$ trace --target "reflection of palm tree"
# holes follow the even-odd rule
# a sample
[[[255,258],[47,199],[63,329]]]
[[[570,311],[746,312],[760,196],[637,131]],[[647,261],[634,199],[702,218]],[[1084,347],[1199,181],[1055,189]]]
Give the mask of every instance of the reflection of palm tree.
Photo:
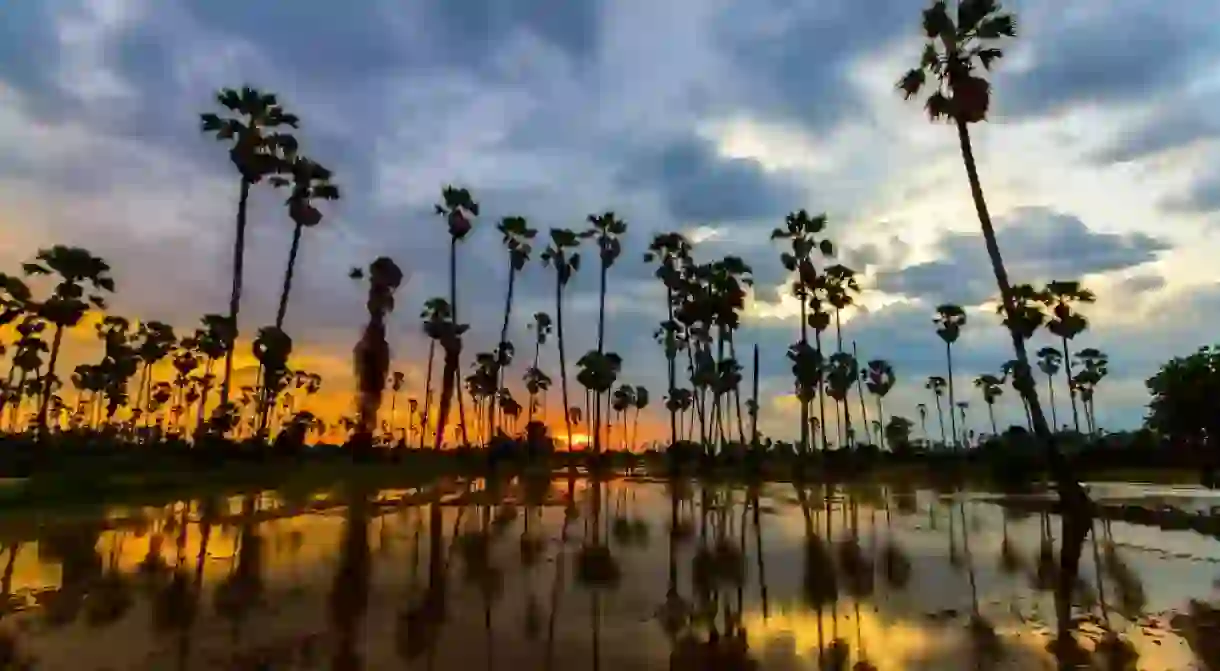
[[[332,626],[335,632],[335,646],[331,667],[337,671],[353,671],[363,668],[363,663],[356,648],[357,635],[367,607],[370,583],[371,564],[368,531],[370,510],[367,492],[354,488],[350,493],[343,535],[339,552],[339,561],[329,599],[329,612]]]

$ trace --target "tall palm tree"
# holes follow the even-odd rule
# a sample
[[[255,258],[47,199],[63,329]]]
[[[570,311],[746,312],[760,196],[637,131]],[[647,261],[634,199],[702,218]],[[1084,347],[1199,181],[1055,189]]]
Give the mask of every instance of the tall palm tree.
[[[960,337],[961,328],[966,324],[966,314],[960,306],[949,304],[945,304],[937,307],[933,321],[937,327],[937,335],[946,343],[946,351],[948,374],[948,388],[951,426],[955,440],[953,447],[957,447],[959,437],[956,428],[956,421],[952,409],[956,406],[952,360],[952,345]]]
[[[648,406],[650,401],[650,397],[647,388],[641,385],[637,385],[634,390],[634,400],[635,414],[634,421],[629,442],[629,449],[636,445],[640,412]]]
[[[551,242],[540,256],[543,265],[554,267],[556,274],[556,319],[561,381],[562,407],[566,409],[564,414],[567,434],[567,446],[570,451],[572,444],[572,415],[568,392],[565,347],[563,332],[563,323],[562,300],[563,290],[580,266],[580,255],[577,250],[581,239],[579,235],[568,229],[558,229],[552,228],[550,232]]]
[[[55,328],[41,394],[37,423],[40,439],[45,439],[47,415],[65,328],[73,328],[90,309],[105,310],[106,304],[102,292],[110,293],[114,292],[114,282],[110,275],[110,267],[105,261],[82,248],[57,245],[39,251],[34,262],[22,265],[27,276],[55,276],[57,281],[49,297],[36,305],[36,312]],[[85,283],[91,288],[86,296]]]
[[[682,290],[683,270],[691,264],[691,246],[687,239],[679,233],[670,232],[655,235],[644,257],[645,262],[658,262],[658,267],[654,274],[666,285],[667,319],[661,326],[665,354],[667,359],[668,387],[667,398],[674,398],[676,389],[676,357],[682,342],[679,338],[681,324],[674,319],[674,309],[677,296]],[[670,412],[671,445],[676,444],[678,439],[678,404],[667,403],[667,408]]]
[[[941,400],[947,386],[945,378],[938,376],[928,376],[925,388],[933,392],[938,415],[939,422],[942,440],[942,447],[947,445],[947,436],[945,432],[944,418]]]
[[[883,404],[883,400],[896,383],[896,379],[893,367],[888,361],[881,359],[875,359],[868,362],[867,367],[862,375],[866,386],[876,401],[879,420],[883,427],[886,423]],[[885,448],[884,435],[880,436],[881,446]]]
[[[843,406],[844,423],[840,424],[839,429],[841,445],[845,448],[855,448],[854,441],[848,406],[850,401],[850,393],[853,385],[859,376],[858,364],[850,353],[842,352],[837,352],[829,357],[826,376],[827,392],[833,399]]]
[[[959,412],[962,425],[962,430],[960,436],[958,436],[962,441],[963,446],[968,448],[969,446],[968,436],[967,413],[969,406],[969,401],[959,401],[955,404]]]
[[[604,354],[605,304],[608,271],[621,254],[622,248],[619,236],[625,234],[627,227],[626,221],[618,220],[613,212],[606,212],[599,215],[588,215],[587,220],[591,227],[585,234],[595,239],[599,251],[600,273],[597,342],[597,351],[599,355]],[[595,404],[593,441],[595,453],[599,451],[602,419],[601,412],[602,403]],[[608,388],[600,393],[610,392]]]
[[[612,408],[622,420],[622,442],[625,450],[629,449],[628,441],[627,418],[629,409],[635,406],[635,389],[632,385],[622,384],[612,393]]]
[[[225,117],[214,113],[201,114],[201,130],[224,142],[231,142],[230,159],[240,174],[240,189],[236,220],[236,233],[234,245],[233,274],[228,316],[236,334],[241,300],[248,203],[251,187],[281,169],[280,157],[284,154],[296,152],[296,138],[280,129],[299,127],[298,117],[285,111],[275,94],[263,92],[250,87],[244,87],[240,90],[225,88],[216,93],[216,103],[224,109]],[[232,371],[232,347],[226,352],[225,369],[221,389],[221,405],[228,405]]]
[[[926,404],[922,403],[917,404],[917,409],[920,419],[921,431],[923,434],[925,443],[929,442],[926,428],[927,408]]]
[[[841,311],[854,304],[854,294],[858,294],[860,290],[853,270],[841,264],[835,264],[826,268],[822,285],[824,291],[825,299],[830,305],[834,313],[834,323],[836,331],[836,353],[843,353],[843,342],[841,326]],[[852,429],[848,404],[844,402],[841,409],[840,422],[850,434]]]
[[[286,202],[290,217],[294,223],[293,235],[276,316],[275,327],[283,329],[303,228],[312,228],[321,223],[323,216],[313,203],[322,200],[332,201],[340,199],[340,188],[331,182],[332,172],[318,163],[304,156],[296,155],[287,162],[283,169],[292,179],[279,175],[272,176],[269,181],[275,187],[290,187],[291,192]]]
[[[526,371],[525,378],[526,387],[529,394],[529,422],[533,422],[536,404],[536,398],[539,393],[544,393],[550,388],[551,379],[540,369],[540,351],[552,329],[550,316],[543,312],[535,312],[532,327],[535,334],[535,354],[532,366]]]
[[[1056,431],[1059,427],[1055,405],[1054,386],[1054,376],[1059,372],[1063,354],[1058,350],[1052,347],[1042,347],[1036,354],[1039,368],[1047,377],[1049,400],[1051,411],[1052,425]]]
[[[994,375],[988,374],[984,374],[975,378],[974,384],[981,392],[988,409],[989,418],[991,424],[993,437],[998,437],[998,429],[996,423],[994,412],[994,404],[1002,394],[1002,380]]]
[[[435,345],[438,341],[446,358],[446,365],[449,365],[450,351],[454,346],[452,341],[458,338],[465,329],[453,323],[451,306],[445,298],[436,297],[426,301],[421,317],[424,321],[424,331],[431,341],[429,349],[429,361],[425,394],[424,423],[425,427],[432,415],[431,403],[432,360],[435,349]],[[450,371],[446,369],[441,388],[451,387],[455,384]],[[439,448],[443,431],[440,421],[434,422],[437,429],[437,438],[436,447]],[[444,407],[442,420],[447,422],[448,404]],[[424,438],[421,434],[420,443],[422,449]]]
[[[451,323],[455,329],[458,325],[457,276],[457,243],[466,238],[472,230],[472,218],[479,216],[479,205],[473,199],[469,189],[446,186],[442,192],[442,203],[435,206],[436,213],[445,218],[450,238],[449,278]],[[452,385],[453,392],[457,395],[459,415],[459,425],[463,443],[468,443],[463,399],[461,391],[460,368],[460,338],[451,338],[446,341],[458,348],[452,353],[453,361],[452,380],[444,380],[443,384]]]
[[[497,226],[497,230],[502,234],[502,242],[509,254],[509,275],[504,314],[497,353],[497,388],[503,388],[504,370],[508,365],[509,353],[513,346],[507,341],[513,303],[516,274],[528,263],[532,249],[530,242],[535,238],[537,231],[529,227],[525,218],[517,216],[504,217]]]
[[[355,371],[358,383],[357,430],[353,441],[359,450],[371,449],[374,429],[377,425],[378,412],[381,406],[391,355],[386,337],[386,318],[394,307],[394,293],[402,283],[403,273],[390,258],[382,256],[377,258],[370,266],[368,275],[369,285],[366,307],[369,314],[369,321],[354,351]]]
[[[781,253],[782,264],[788,272],[796,274],[793,286],[793,292],[800,302],[800,350],[808,349],[808,304],[818,278],[818,273],[812,261],[812,255],[816,249],[824,256],[832,256],[834,249],[833,244],[829,239],[819,238],[827,223],[826,214],[811,215],[803,209],[786,215],[784,228],[775,228],[771,234],[771,240],[782,239],[790,242],[792,250]],[[809,400],[801,398],[801,448],[803,456],[809,453]]]
[[[1001,371],[1002,375],[1001,382],[1010,381],[1011,386],[1017,393],[1023,409],[1027,422],[1027,427],[1031,432],[1033,429],[1033,421],[1031,411],[1025,395],[1021,392],[1020,387],[1022,383],[1023,376],[1019,373],[1020,363],[1017,359],[1013,359],[1005,362],[1001,365]],[[1030,378],[1032,384],[1032,376]]]
[[[908,101],[923,90],[930,74],[934,82],[924,105],[930,119],[951,121],[956,128],[962,157],[989,258],[1007,317],[1011,340],[1018,363],[1017,375],[1032,377],[1025,341],[1017,328],[1018,314],[1013,292],[986,203],[973,152],[968,124],[985,120],[990,104],[990,85],[976,67],[976,61],[986,70],[1004,55],[996,44],[1003,38],[1015,38],[1016,22],[1011,14],[1003,12],[997,0],[960,0],[956,20],[950,15],[947,0],[936,0],[923,12],[922,25],[926,40],[918,66],[907,72],[896,85]],[[1091,501],[1056,444],[1031,381],[1019,383],[1019,391],[1029,408],[1035,435],[1044,444],[1064,510],[1064,574],[1075,573],[1084,541],[1091,526],[1092,512]],[[1069,634],[1071,585],[1065,583],[1056,604],[1061,639],[1066,641]]]
[[[1052,312],[1046,324],[1048,330],[1061,339],[1065,374],[1069,382],[1069,393],[1072,406],[1075,432],[1080,433],[1080,426],[1075,389],[1070,383],[1073,378],[1071,357],[1068,342],[1088,328],[1088,320],[1076,310],[1078,305],[1095,303],[1095,294],[1076,281],[1054,281],[1047,284],[1043,299]]]
[[[397,430],[396,413],[397,399],[405,382],[405,375],[399,371],[395,371],[390,374],[389,383],[391,391],[391,402],[389,427],[392,440]],[[408,416],[408,429],[412,421]]]
[[[201,386],[198,411],[199,427],[206,427],[206,412],[208,396],[214,383],[213,366],[215,362],[226,354],[232,342],[232,334],[227,317],[217,314],[205,314],[201,319],[202,326],[196,330],[194,337],[197,350],[206,360],[204,375],[201,379]],[[143,345],[148,340],[144,340],[139,344]]]
[[[137,329],[137,355],[143,363],[140,385],[136,399],[136,408],[145,408],[151,394],[152,372],[155,365],[166,357],[177,342],[177,338],[171,326],[159,321],[141,322]],[[225,337],[225,348],[232,348],[232,329],[225,328],[222,333]]]

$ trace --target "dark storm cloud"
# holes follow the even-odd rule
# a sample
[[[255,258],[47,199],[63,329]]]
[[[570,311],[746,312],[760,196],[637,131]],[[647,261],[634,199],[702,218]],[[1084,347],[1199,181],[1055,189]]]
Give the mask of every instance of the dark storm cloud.
[[[997,239],[1010,275],[1015,283],[1038,283],[1058,279],[1074,279],[1086,274],[1118,270],[1154,260],[1159,252],[1170,249],[1166,242],[1142,233],[1126,234],[1100,233],[1092,231],[1077,217],[1044,208],[1019,208],[1013,215],[997,221]],[[883,291],[921,298],[933,303],[947,302],[975,306],[997,295],[995,281],[980,233],[948,233],[938,242],[940,260],[913,265],[897,271],[884,271],[877,274],[877,287]]]
[[[1168,11],[1163,3],[1140,0],[1130,0],[1103,14],[1085,8],[1076,13],[1057,11],[1026,33],[1033,43],[1033,65],[1027,70],[1000,74],[996,78],[1000,111],[1009,118],[1052,114],[1080,104],[1114,104],[1141,103],[1176,90],[1212,60],[1212,47],[1218,34],[1214,8],[1198,2],[1193,11]]]

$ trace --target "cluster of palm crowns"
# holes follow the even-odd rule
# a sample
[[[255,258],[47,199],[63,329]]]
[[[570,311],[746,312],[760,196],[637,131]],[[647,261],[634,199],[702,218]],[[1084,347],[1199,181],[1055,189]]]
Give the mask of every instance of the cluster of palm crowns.
[[[74,426],[103,424],[133,430],[138,420],[162,411],[157,423],[182,430],[197,401],[196,430],[219,434],[248,429],[253,436],[266,439],[281,414],[293,411],[289,387],[317,392],[321,377],[287,367],[293,341],[283,330],[303,229],[316,227],[324,217],[315,204],[341,197],[330,170],[304,155],[293,132],[300,123],[272,94],[247,87],[221,90],[215,99],[223,112],[201,114],[201,130],[227,144],[240,184],[228,315],[206,315],[195,334],[179,340],[168,325],[106,316],[96,328],[105,350],[100,363],[78,366],[71,377],[84,399],[72,411],[60,396],[57,365],[64,329],[76,326],[91,309],[103,310],[114,287],[107,263],[81,248],[58,246],[42,251],[23,269],[27,276],[52,275],[57,281],[46,299],[36,300],[22,278],[0,275],[1,322],[17,325],[12,362],[0,404],[15,419],[26,398],[36,400],[35,425],[40,432]],[[954,124],[1001,295],[999,310],[1012,336],[1016,358],[1004,365],[1003,376],[984,375],[975,380],[990,408],[1008,378],[1021,396],[1031,429],[1056,453],[1037,396],[1024,344],[1042,324],[1062,339],[1063,349],[1043,348],[1038,360],[1053,395],[1053,375],[1065,364],[1077,427],[1076,397],[1082,398],[1089,430],[1093,432],[1092,391],[1107,371],[1105,355],[1090,348],[1075,353],[1081,370],[1073,376],[1067,342],[1087,326],[1072,304],[1092,301],[1092,294],[1075,283],[1054,282],[1044,290],[1011,285],[1004,268],[975,167],[968,126],[986,119],[991,89],[975,65],[988,69],[1004,55],[995,42],[1015,35],[1015,21],[992,0],[964,0],[953,18],[943,0],[923,12],[926,45],[918,66],[899,79],[898,90],[908,99],[930,88],[925,105],[930,118]],[[677,232],[656,235],[646,256],[666,288],[667,316],[656,333],[667,359],[670,444],[697,439],[708,450],[729,444],[735,417],[737,443],[758,445],[757,351],[755,347],[755,394],[747,403],[751,437],[746,441],[739,389],[742,375],[734,338],[752,279],[750,266],[733,256],[704,264],[691,259],[692,244]],[[896,383],[892,365],[878,358],[860,369],[855,353],[843,350],[841,314],[860,290],[853,271],[840,264],[818,270],[813,255],[832,256],[833,243],[820,237],[828,220],[802,210],[789,215],[771,237],[791,244],[780,259],[794,278],[793,293],[800,301],[800,339],[787,350],[801,411],[799,452],[809,453],[812,432],[828,447],[825,396],[835,402],[841,445],[855,443],[849,400],[853,385],[859,397],[866,442],[871,442],[863,386],[875,396],[879,419],[871,424],[880,441],[909,429],[910,421],[885,420],[881,400]],[[573,444],[572,425],[584,420],[596,451],[611,412],[626,415],[649,404],[645,387],[616,384],[623,360],[605,347],[606,276],[620,255],[625,223],[610,212],[589,216],[587,230],[552,229],[540,262],[555,271],[555,321],[567,443]],[[232,395],[233,359],[241,300],[248,202],[255,186],[285,187],[293,234],[275,323],[259,329],[252,348],[260,369],[257,384]],[[421,447],[433,426],[440,446],[452,397],[457,395],[460,441],[469,443],[460,375],[461,339],[468,327],[457,319],[457,244],[468,237],[480,209],[467,189],[446,187],[435,210],[446,222],[451,238],[449,297],[427,300],[422,317],[431,341],[423,410],[413,398],[408,407]],[[509,282],[499,344],[494,352],[477,354],[465,387],[475,401],[476,428],[487,441],[516,426],[522,409],[503,382],[515,350],[508,340],[515,277],[529,262],[536,233],[522,217],[506,217],[497,225],[509,256]],[[601,277],[597,346],[579,359],[577,379],[587,391],[584,411],[570,403],[562,315],[564,289],[580,267],[580,246],[589,239],[596,246]],[[958,442],[952,372],[952,347],[966,320],[960,306],[942,306],[937,311],[938,333],[948,346],[949,379],[932,376],[927,383],[938,401],[947,386],[955,446]],[[535,356],[525,374],[529,427],[552,382],[538,362],[553,325],[548,314],[534,314]],[[438,342],[443,355],[439,418],[432,418],[432,368]],[[311,412],[299,411],[284,420],[284,425],[307,432],[326,428]],[[117,409],[129,405],[127,385],[139,370],[143,371],[130,417],[125,424],[116,420]],[[394,372],[386,381],[394,392],[387,436],[394,436],[397,398],[406,377]],[[169,356],[174,366],[172,381],[154,381],[153,365]],[[836,351],[824,354],[821,337],[834,316]],[[207,415],[216,364],[221,363],[218,405]],[[685,352],[690,389],[677,386],[677,362]],[[49,347],[42,338],[48,325],[55,327]]]

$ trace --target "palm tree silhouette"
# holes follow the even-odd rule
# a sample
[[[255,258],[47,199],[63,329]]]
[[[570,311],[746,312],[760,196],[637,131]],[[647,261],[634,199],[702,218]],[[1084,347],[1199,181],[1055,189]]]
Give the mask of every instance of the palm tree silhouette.
[[[432,383],[435,348],[439,335],[433,335],[444,329],[443,325],[451,320],[449,304],[445,299],[437,297],[426,301],[421,316],[424,321],[424,331],[429,337],[428,364],[427,364],[423,415],[421,421],[419,448],[423,449],[426,430],[431,418]]]
[[[381,404],[390,361],[390,353],[385,334],[385,319],[394,307],[394,293],[403,281],[403,273],[391,259],[383,256],[377,258],[369,267],[369,287],[366,307],[369,314],[369,321],[354,351],[355,371],[358,384],[357,431],[353,439],[358,455],[372,447],[372,436]]]
[[[958,445],[959,436],[956,430],[956,422],[952,408],[956,405],[952,361],[952,345],[960,337],[961,328],[966,324],[966,314],[959,305],[945,304],[937,307],[933,321],[937,326],[937,335],[945,342],[948,372],[948,386],[951,426],[954,437],[954,448]]]
[[[861,376],[870,393],[875,397],[880,425],[884,427],[886,423],[883,404],[883,400],[896,383],[896,379],[893,367],[889,362],[883,359],[870,360]],[[881,447],[885,448],[884,432],[878,431]]]
[[[1047,330],[1061,339],[1064,369],[1069,382],[1069,393],[1072,406],[1075,432],[1080,433],[1079,415],[1077,410],[1075,389],[1071,382],[1073,378],[1071,357],[1068,342],[1088,328],[1088,320],[1075,309],[1079,304],[1090,304],[1095,302],[1095,294],[1076,281],[1053,281],[1048,284],[1042,299],[1051,312],[1046,324]]]
[[[836,264],[826,268],[822,286],[826,300],[834,311],[834,323],[836,331],[836,353],[843,353],[843,342],[841,326],[841,311],[854,304],[853,294],[858,294],[860,290],[855,277],[855,271],[841,264]],[[839,416],[841,433],[845,428],[848,433],[852,432],[849,405],[844,397],[841,401],[841,412]]]
[[[525,381],[529,397],[528,421],[533,422],[536,404],[535,400],[540,393],[544,394],[550,388],[551,379],[540,369],[540,351],[552,329],[550,316],[543,312],[535,312],[531,327],[535,334],[535,354],[532,366],[526,371]],[[543,403],[545,413],[545,399]]]
[[[622,427],[623,429],[621,441],[623,445],[623,449],[629,449],[627,442],[628,437],[627,424],[627,420],[628,410],[634,406],[635,402],[635,389],[632,385],[622,384],[613,393],[611,401],[613,409],[622,420]]]
[[[929,376],[925,385],[925,388],[933,392],[937,409],[942,441],[942,447],[947,446],[947,437],[945,431],[943,412],[941,403],[941,399],[944,394],[947,384],[945,378],[938,376]]]
[[[397,407],[397,399],[405,381],[405,376],[402,372],[394,371],[389,375],[389,383],[391,391],[390,428],[391,440],[396,435],[397,427],[396,415]],[[409,416],[408,421],[408,426],[410,426],[411,420]]]
[[[196,329],[193,339],[198,352],[206,361],[204,373],[201,379],[199,403],[197,417],[201,432],[205,426],[207,400],[214,381],[213,366],[217,359],[225,356],[233,340],[228,318],[218,314],[204,314],[201,319],[202,326]],[[146,337],[141,340],[142,345],[150,340]],[[155,345],[155,341],[151,341],[150,346]],[[155,349],[150,352],[155,355]]]
[[[969,407],[969,401],[958,401],[955,405],[960,414],[962,426],[962,432],[959,437],[961,438],[963,446],[968,448],[969,446],[967,431],[967,410]]]
[[[272,176],[269,181],[274,187],[290,187],[291,193],[286,202],[290,217],[294,223],[293,235],[276,316],[275,327],[283,329],[303,228],[312,228],[321,223],[323,216],[313,203],[319,200],[335,201],[341,197],[339,187],[331,183],[332,172],[320,164],[304,156],[296,155],[290,158],[282,168],[292,179],[278,175]]]
[[[502,242],[509,254],[510,268],[503,321],[497,350],[498,374],[496,385],[497,389],[504,387],[504,370],[508,365],[508,351],[512,346],[507,340],[513,302],[516,275],[523,269],[528,262],[532,249],[530,242],[535,238],[537,231],[529,227],[524,217],[504,217],[497,226],[497,230],[502,234]]]
[[[605,300],[607,289],[607,277],[609,269],[621,254],[622,248],[619,237],[626,233],[627,223],[615,217],[614,212],[606,212],[599,215],[588,215],[587,220],[591,227],[584,235],[594,239],[598,247],[600,266],[597,342],[597,352],[600,356],[605,353],[604,345],[605,333]],[[593,415],[594,428],[593,439],[595,452],[599,452],[602,421],[601,404],[600,400],[594,405],[595,411]],[[601,399],[601,394],[609,392],[609,388],[600,391],[595,399]]]
[[[1097,430],[1095,413],[1093,404],[1095,388],[1108,374],[1108,355],[1095,348],[1086,348],[1076,352],[1076,359],[1084,369],[1073,378],[1072,386],[1080,391],[1081,397],[1084,404],[1090,435],[1096,438]]]
[[[839,428],[841,445],[845,448],[854,448],[850,418],[850,413],[848,409],[850,392],[854,383],[859,376],[858,364],[851,354],[844,352],[837,352],[832,354],[827,366],[826,380],[828,389],[827,393],[837,402],[843,406],[843,412],[844,424],[840,424]]]
[[[556,274],[556,317],[561,383],[562,407],[566,409],[565,420],[567,435],[567,446],[570,451],[572,444],[572,415],[568,392],[565,346],[563,334],[563,323],[562,300],[563,290],[580,266],[580,254],[576,250],[579,246],[581,237],[569,229],[558,229],[552,228],[550,232],[551,242],[539,257],[543,265],[554,267]]]
[[[445,217],[450,237],[450,261],[449,266],[451,323],[456,331],[458,324],[457,297],[457,243],[468,236],[472,229],[472,218],[479,216],[479,205],[473,199],[468,189],[446,186],[442,192],[443,203],[435,206],[436,215]],[[456,349],[446,355],[446,379],[442,382],[457,395],[459,415],[459,425],[463,443],[468,444],[467,429],[460,381],[460,338],[452,337],[446,341]],[[450,371],[449,357],[453,358],[453,367]],[[442,417],[441,422],[447,421]]]
[[[834,247],[830,240],[818,237],[826,227],[827,219],[825,213],[812,216],[803,209],[785,216],[785,228],[775,228],[770,235],[772,240],[781,239],[790,241],[791,251],[781,253],[781,261],[787,272],[797,274],[793,284],[793,293],[800,302],[800,314],[801,324],[799,353],[808,348],[807,328],[812,325],[807,316],[810,301],[813,297],[818,278],[818,273],[812,261],[812,254],[816,249],[824,256],[833,255]],[[809,399],[801,398],[801,444],[802,456],[809,453]],[[821,361],[820,328],[816,357]],[[826,443],[823,420],[823,448]]]
[[[1059,372],[1063,354],[1058,350],[1052,347],[1042,347],[1036,354],[1038,358],[1038,367],[1047,377],[1049,400],[1052,418],[1052,425],[1057,431],[1058,425],[1054,392],[1054,376]]]
[[[923,435],[925,443],[929,443],[928,434],[926,429],[927,407],[924,403],[917,404],[917,409],[920,419],[921,431]]]
[[[1021,393],[1020,387],[1022,380],[1026,378],[1019,373],[1020,367],[1020,362],[1015,359],[1004,362],[1001,366],[1001,370],[1002,374],[1001,383],[1009,380],[1012,387],[1017,393],[1022,405],[1027,422],[1027,428],[1033,431],[1033,421],[1031,412],[1026,397]],[[1032,384],[1032,375],[1028,377]]]
[[[213,135],[219,141],[232,143],[230,159],[240,174],[240,189],[236,220],[236,233],[234,245],[233,274],[228,316],[236,335],[241,300],[248,203],[251,187],[282,168],[281,156],[295,152],[297,144],[293,136],[280,130],[284,127],[296,129],[299,124],[298,117],[285,111],[275,94],[263,92],[250,87],[240,89],[221,89],[216,95],[216,102],[228,116],[206,113],[200,115],[202,132]],[[232,372],[232,347],[226,354],[225,369],[221,389],[221,406],[228,404]]]
[[[987,207],[974,157],[968,125],[985,120],[990,104],[990,85],[976,67],[976,61],[986,70],[1003,56],[1003,50],[995,45],[1003,38],[1015,38],[1016,27],[1013,15],[1003,12],[997,0],[960,0],[956,22],[950,14],[946,0],[936,0],[923,12],[922,25],[926,40],[919,64],[900,79],[896,86],[908,100],[923,91],[930,75],[935,79],[924,106],[931,121],[950,120],[956,127],[961,153],[988,254],[1000,293],[1018,366],[1017,375],[1029,376],[1031,372],[1025,341],[1018,329],[1017,304]],[[1070,559],[1073,574],[1090,525],[1091,503],[1056,444],[1032,383],[1020,382],[1019,391],[1029,407],[1034,432],[1047,451],[1049,464],[1059,485],[1059,497],[1065,508],[1064,554]],[[1070,585],[1065,584],[1057,600],[1057,613],[1064,639],[1070,616]]]
[[[676,362],[677,354],[683,342],[679,337],[683,326],[674,319],[674,309],[678,296],[682,293],[683,275],[684,271],[691,263],[691,244],[679,233],[672,232],[655,235],[644,257],[645,263],[658,262],[658,267],[654,274],[664,283],[666,290],[667,320],[661,324],[659,334],[663,334],[663,344],[667,363],[668,385],[668,397],[674,397],[676,389]],[[671,407],[666,403],[670,413],[671,445],[676,444],[678,440],[678,403]]]
[[[984,374],[974,379],[974,384],[981,392],[988,409],[989,418],[991,424],[993,437],[998,437],[999,435],[994,413],[994,407],[995,403],[1002,394],[1002,380],[991,374]]]
[[[637,440],[640,412],[648,406],[650,401],[649,393],[646,387],[641,385],[637,385],[634,390],[634,406],[636,411],[630,439],[628,444],[630,449],[637,447]]]
[[[62,344],[64,329],[74,327],[90,309],[105,309],[106,303],[101,292],[113,293],[114,282],[110,275],[110,267],[105,261],[82,248],[56,245],[39,251],[34,262],[24,264],[23,268],[27,276],[56,276],[57,282],[49,297],[36,305],[37,314],[55,327],[41,393],[41,400],[37,417],[37,424],[40,440],[46,437],[46,421],[55,373]],[[86,294],[85,283],[90,286],[90,293]]]
[[[440,342],[444,356],[444,368],[439,413],[435,423],[435,449],[439,450],[443,441],[445,427],[454,389],[458,384],[456,369],[458,364],[457,354],[460,350],[462,334],[468,329],[468,325],[454,323],[451,305],[444,298],[434,298],[427,301],[423,313],[425,333],[435,342]],[[427,405],[430,400],[430,393],[425,406],[425,417],[430,414]]]

